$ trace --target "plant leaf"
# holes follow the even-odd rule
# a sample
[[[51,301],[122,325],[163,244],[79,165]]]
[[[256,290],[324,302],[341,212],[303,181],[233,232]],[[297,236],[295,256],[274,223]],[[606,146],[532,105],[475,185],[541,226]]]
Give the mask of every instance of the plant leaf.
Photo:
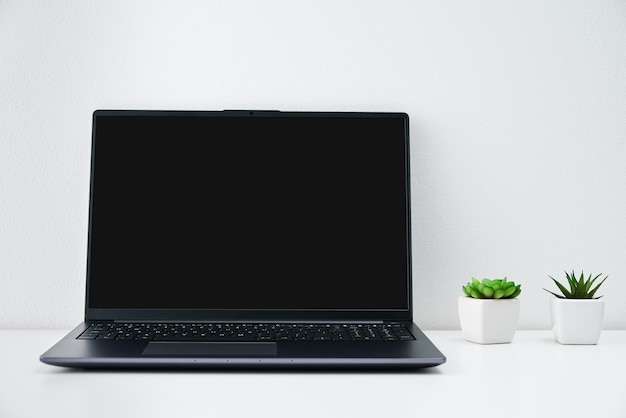
[[[514,298],[518,296],[521,292],[521,285],[517,285],[514,292],[510,297],[510,298]]]
[[[575,296],[578,298],[585,298],[584,288],[585,288],[584,274],[581,270],[581,275],[579,280],[577,284],[576,292]]]
[[[589,289],[590,291],[591,287],[598,277],[599,277],[603,274],[599,274],[592,279],[591,278],[591,274],[585,285],[585,293],[588,294],[589,294]]]
[[[555,279],[550,276],[549,276],[554,282],[562,293],[565,298],[573,298],[573,296],[571,292],[567,290],[564,286]]]
[[[575,294],[576,288],[576,282],[574,272],[573,270],[571,277],[566,271],[566,277],[568,281],[570,288],[570,292],[571,294]]]
[[[515,286],[511,286],[506,289],[505,289],[504,293],[504,297],[509,297],[517,290]]]
[[[565,299],[565,297],[561,295],[559,295],[551,291],[544,288],[542,289],[550,293],[556,297],[561,299]]]
[[[593,299],[596,292],[598,289],[608,277],[607,275],[594,289],[589,292],[588,297]],[[596,299],[597,299],[603,296],[598,296],[600,297],[596,297]]]

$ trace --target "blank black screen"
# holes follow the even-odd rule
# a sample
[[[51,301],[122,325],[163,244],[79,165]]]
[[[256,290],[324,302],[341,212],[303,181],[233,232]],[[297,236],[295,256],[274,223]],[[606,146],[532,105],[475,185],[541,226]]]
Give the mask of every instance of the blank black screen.
[[[231,116],[218,112],[95,113],[94,120],[88,273],[88,304],[89,308],[375,310],[408,308],[409,276],[407,154],[407,120],[399,114],[383,116],[269,113],[258,116]]]

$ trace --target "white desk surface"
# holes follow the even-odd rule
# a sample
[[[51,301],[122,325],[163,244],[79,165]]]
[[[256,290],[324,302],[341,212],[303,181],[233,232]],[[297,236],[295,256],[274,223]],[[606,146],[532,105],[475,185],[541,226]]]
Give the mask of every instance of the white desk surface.
[[[603,330],[598,346],[565,346],[554,341],[551,331],[517,331],[512,344],[480,345],[465,341],[460,331],[425,331],[447,358],[446,364],[416,372],[242,372],[183,371],[163,372],[147,371],[117,372],[72,370],[39,363],[38,356],[64,335],[67,331],[2,330],[0,334],[0,418],[23,417],[291,417],[455,417],[626,417],[626,331]]]

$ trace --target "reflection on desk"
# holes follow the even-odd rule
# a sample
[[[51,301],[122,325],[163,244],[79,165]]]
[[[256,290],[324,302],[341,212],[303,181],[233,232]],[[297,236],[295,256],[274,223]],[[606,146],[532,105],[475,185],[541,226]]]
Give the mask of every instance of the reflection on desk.
[[[39,362],[39,355],[68,331],[2,330],[0,334],[0,417],[162,417],[359,417],[418,417],[626,417],[626,397],[624,390],[626,371],[626,331],[603,330],[598,346],[559,345],[550,331],[518,331],[511,344],[481,345],[465,341],[460,331],[429,331],[425,332],[447,357],[447,363],[433,368],[408,372],[319,372],[129,371],[125,372],[73,370],[49,366]]]

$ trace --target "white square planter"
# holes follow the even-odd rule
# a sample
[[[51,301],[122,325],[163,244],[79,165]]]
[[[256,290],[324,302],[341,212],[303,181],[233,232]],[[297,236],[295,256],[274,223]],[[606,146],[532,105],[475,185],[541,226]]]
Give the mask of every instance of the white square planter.
[[[604,315],[604,301],[599,299],[564,299],[551,297],[550,304],[552,328],[556,341],[562,344],[597,344],[601,333]]]
[[[484,344],[509,343],[511,342],[516,331],[519,317],[520,307],[520,302],[518,298],[506,299],[476,299],[464,296],[458,297],[458,308],[462,332],[466,340],[477,343]]]

